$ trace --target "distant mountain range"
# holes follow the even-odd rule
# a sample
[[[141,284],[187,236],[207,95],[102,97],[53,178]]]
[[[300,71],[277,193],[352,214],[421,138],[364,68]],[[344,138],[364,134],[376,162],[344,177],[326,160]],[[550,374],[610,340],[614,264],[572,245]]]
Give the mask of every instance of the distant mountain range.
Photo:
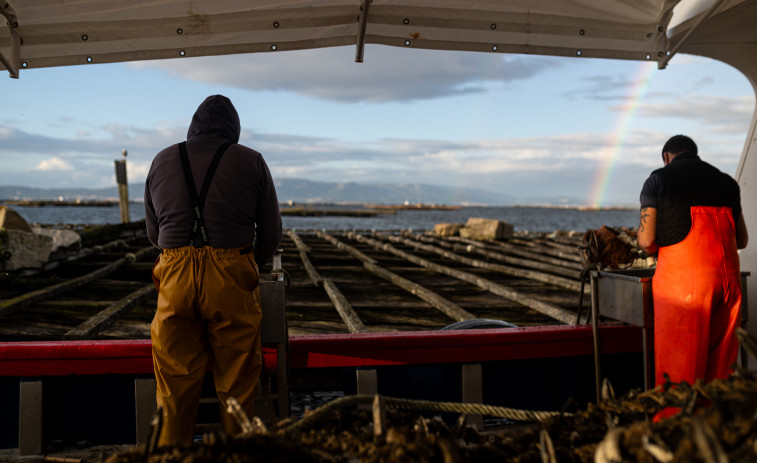
[[[324,182],[293,178],[282,178],[275,181],[279,201],[283,203],[358,203],[385,204],[422,203],[426,204],[503,206],[512,205],[581,206],[585,202],[574,198],[525,198],[480,189],[422,184],[361,183],[349,182]],[[0,186],[0,200],[18,199],[39,200],[47,200],[60,199],[68,201],[77,200],[105,200],[118,198],[117,186],[97,189],[75,188],[52,188],[48,189],[17,186]],[[131,201],[143,201],[144,184],[129,184],[129,195]]]

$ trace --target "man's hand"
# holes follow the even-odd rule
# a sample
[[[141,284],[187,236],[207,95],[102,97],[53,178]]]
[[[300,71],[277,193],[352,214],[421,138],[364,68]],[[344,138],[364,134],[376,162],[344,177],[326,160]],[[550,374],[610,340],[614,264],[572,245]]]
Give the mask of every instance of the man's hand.
[[[656,231],[657,209],[652,207],[646,207],[641,209],[640,216],[640,221],[637,238],[639,247],[648,255],[652,255],[656,253],[658,249],[656,242]]]

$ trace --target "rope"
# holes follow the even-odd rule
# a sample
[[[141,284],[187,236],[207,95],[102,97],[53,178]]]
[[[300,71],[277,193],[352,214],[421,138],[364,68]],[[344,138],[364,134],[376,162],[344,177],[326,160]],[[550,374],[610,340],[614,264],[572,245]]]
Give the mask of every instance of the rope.
[[[563,412],[526,410],[472,403],[436,402],[430,401],[393,398],[384,398],[389,407],[401,410],[419,410],[449,412],[468,414],[477,414],[511,419],[515,421],[543,421],[552,417],[562,415]]]
[[[588,229],[584,235],[583,242],[579,247],[582,251],[580,255],[582,259],[582,262],[585,267],[596,264],[599,258],[599,244],[597,234],[597,230],[592,229]]]
[[[516,421],[543,421],[554,416],[570,416],[569,413],[550,411],[539,411],[525,410],[471,403],[437,402],[422,400],[416,400],[386,397],[382,397],[383,405],[389,408],[406,411],[428,411],[470,414],[477,414],[510,419]],[[375,396],[367,395],[352,395],[334,400],[308,414],[298,421],[280,430],[284,434],[290,434],[312,427],[325,420],[328,415],[340,410],[352,408],[362,404],[372,404]]]
[[[600,264],[587,264],[582,270],[580,274],[580,279],[581,285],[579,294],[579,298],[577,310],[577,315],[575,325],[580,324],[583,308],[584,289],[589,276],[591,270],[600,270]],[[590,321],[591,313],[587,314],[587,323]]]

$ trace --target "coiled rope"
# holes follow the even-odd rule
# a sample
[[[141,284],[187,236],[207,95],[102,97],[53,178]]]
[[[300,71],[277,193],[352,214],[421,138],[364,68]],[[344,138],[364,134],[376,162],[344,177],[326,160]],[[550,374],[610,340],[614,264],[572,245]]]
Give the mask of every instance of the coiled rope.
[[[381,396],[383,405],[389,408],[405,411],[426,411],[484,415],[510,419],[516,421],[542,421],[555,416],[571,416],[570,413],[551,411],[539,411],[516,409],[505,407],[471,403],[439,402],[387,397]],[[325,419],[327,415],[340,410],[352,408],[362,404],[372,404],[376,396],[368,395],[350,395],[332,401],[320,407],[301,419],[280,430],[284,434],[288,434],[312,427]]]

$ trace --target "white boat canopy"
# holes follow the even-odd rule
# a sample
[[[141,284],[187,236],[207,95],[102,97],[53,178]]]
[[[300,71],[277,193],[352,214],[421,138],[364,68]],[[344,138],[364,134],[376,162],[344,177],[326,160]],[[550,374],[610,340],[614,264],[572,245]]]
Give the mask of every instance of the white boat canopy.
[[[661,69],[671,64],[678,52],[711,57],[737,68],[757,87],[757,0],[303,0],[0,0],[0,13],[8,20],[0,24],[0,68],[16,79],[24,69],[117,62],[292,50],[354,45],[356,62],[364,61],[364,44],[380,44],[398,47],[495,53],[508,53],[655,61]],[[748,228],[757,236],[757,119],[753,116],[735,177],[741,186],[743,208]],[[740,252],[742,269],[757,277],[757,244]],[[749,332],[757,336],[757,297],[749,308]]]
[[[0,65],[13,77],[19,77],[19,70],[45,67],[261,52],[269,52],[339,46],[355,44],[357,61],[362,61],[365,43],[414,48],[657,61],[662,69],[683,44],[681,51],[703,53],[721,45],[755,47],[757,9],[754,1],[736,0],[613,0],[217,0],[0,0],[0,12],[8,21],[0,25]],[[731,26],[743,22],[749,27]]]

